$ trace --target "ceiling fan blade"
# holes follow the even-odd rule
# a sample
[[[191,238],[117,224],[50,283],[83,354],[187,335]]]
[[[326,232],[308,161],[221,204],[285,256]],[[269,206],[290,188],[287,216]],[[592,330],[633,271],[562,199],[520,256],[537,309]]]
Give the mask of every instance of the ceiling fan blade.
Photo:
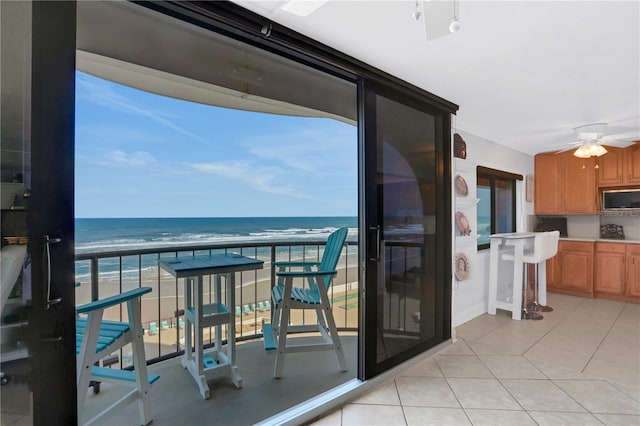
[[[580,145],[575,145],[577,146],[570,146],[564,149],[556,151],[554,154],[560,154],[571,150],[578,149],[576,148]]]

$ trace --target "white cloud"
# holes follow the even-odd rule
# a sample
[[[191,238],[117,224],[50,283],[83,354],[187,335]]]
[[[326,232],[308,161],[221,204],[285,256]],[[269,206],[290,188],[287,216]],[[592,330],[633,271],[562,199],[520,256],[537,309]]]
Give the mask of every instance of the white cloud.
[[[332,128],[329,133],[325,128],[317,129],[301,129],[292,126],[282,133],[270,135],[260,140],[247,143],[248,148],[250,153],[264,159],[281,163],[289,168],[319,175],[341,175],[345,173],[350,174],[357,168],[357,163],[354,162],[357,142],[355,129],[349,128]],[[352,153],[350,155],[346,153],[349,149]]]
[[[110,85],[110,83],[104,82],[78,74],[76,79],[77,87],[77,96],[101,106],[134,115],[145,117],[164,127],[168,128],[193,139],[206,144],[211,144],[210,141],[179,126],[166,118],[166,114],[151,110],[145,106],[140,106],[136,105],[130,100],[115,92]]]
[[[277,168],[271,168],[253,165],[246,162],[236,161],[225,163],[202,163],[192,164],[191,167],[201,172],[241,182],[257,190],[264,192],[278,194],[307,199],[312,198],[308,194],[298,191],[294,186],[287,184],[275,183],[276,179],[280,174]]]
[[[156,158],[151,154],[145,151],[138,151],[130,153],[127,153],[121,150],[112,150],[105,156],[106,164],[109,165],[124,166],[137,167],[146,165],[151,163],[156,162]]]

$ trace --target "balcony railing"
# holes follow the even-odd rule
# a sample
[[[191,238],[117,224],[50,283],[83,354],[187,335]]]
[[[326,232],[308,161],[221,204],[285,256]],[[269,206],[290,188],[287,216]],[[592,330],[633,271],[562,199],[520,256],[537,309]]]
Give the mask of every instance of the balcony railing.
[[[151,363],[182,354],[185,335],[183,283],[158,267],[158,260],[178,256],[223,253],[237,253],[265,261],[263,270],[239,273],[236,277],[236,307],[229,307],[235,311],[235,321],[236,337],[238,341],[262,337],[261,326],[263,321],[270,322],[271,313],[270,290],[275,283],[275,271],[271,266],[273,262],[294,260],[313,261],[321,259],[325,242],[276,242],[233,245],[179,246],[157,248],[85,253],[76,254],[76,282],[80,283],[76,291],[76,301],[78,305],[143,286],[149,286],[154,290],[142,299],[142,317],[147,359]],[[330,291],[336,323],[340,331],[356,331],[358,327],[358,248],[356,242],[348,242],[339,262],[337,275],[334,279]],[[130,363],[130,349],[125,347],[119,355],[119,359],[111,358],[108,362],[125,367]],[[122,320],[126,318],[126,310],[116,307],[105,312],[105,319]],[[210,301],[213,282],[212,276],[204,276],[204,298]],[[302,324],[315,321],[315,315],[308,313],[293,320]],[[205,336],[205,344],[212,345],[213,338],[212,329]]]

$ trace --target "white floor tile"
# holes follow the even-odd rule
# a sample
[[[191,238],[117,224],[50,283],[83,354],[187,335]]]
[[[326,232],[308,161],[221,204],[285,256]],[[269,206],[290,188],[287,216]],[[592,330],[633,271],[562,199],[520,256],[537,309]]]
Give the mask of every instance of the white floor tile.
[[[513,379],[506,379],[501,382],[525,410],[552,411],[577,412],[585,412],[584,408],[551,381],[547,380]]]
[[[455,426],[471,425],[463,409],[459,408],[444,408],[422,407],[404,407],[405,416],[408,425],[432,425],[436,426],[441,425],[457,425]]]
[[[429,358],[402,372],[399,376],[426,377],[444,377],[440,369],[436,363],[434,358]]]
[[[400,401],[395,381],[392,379],[371,391],[354,401],[354,403],[363,404],[394,405],[400,405]]]
[[[497,378],[504,379],[544,379],[547,377],[524,357],[518,355],[514,356],[502,355],[488,355],[484,356],[479,356],[480,359],[485,365]]]
[[[382,425],[386,426],[391,425],[405,425],[406,423],[402,407],[398,406],[370,405],[356,404],[349,404],[342,408],[342,426],[352,426],[369,426]]]
[[[636,415],[640,414],[640,404],[636,401],[607,382],[600,380],[555,380],[554,382],[585,408],[592,413],[614,414],[632,414]]]
[[[491,378],[495,376],[487,369],[477,356],[461,355],[443,355],[441,356],[436,356],[436,362],[445,377]]]
[[[503,386],[495,379],[457,378],[452,378],[447,380],[463,408],[478,408],[503,410],[521,410],[522,408]]]
[[[636,415],[628,415],[606,414],[596,414],[594,415],[607,426],[635,426],[640,425],[640,416]]]
[[[529,411],[529,413],[536,423],[541,426],[556,426],[560,425],[567,426],[587,426],[596,425],[600,426],[602,423],[594,415],[587,413],[565,412],[553,412],[533,411]]]
[[[454,343],[438,353],[440,355],[474,355],[473,351],[469,347],[468,345],[462,337],[458,336],[458,338],[455,343]]]
[[[516,425],[521,426],[532,425],[536,425],[536,424],[526,411],[500,410],[470,409],[466,409],[465,411],[471,420],[472,424],[480,426],[484,425],[499,426],[511,426]]]
[[[469,343],[470,348],[478,355],[521,355],[536,343],[536,339],[523,338],[505,334],[501,332],[501,328],[479,339]]]
[[[423,406],[449,408],[460,408],[458,401],[445,379],[439,378],[409,377],[397,377],[396,382],[400,397],[400,400],[403,406]]]

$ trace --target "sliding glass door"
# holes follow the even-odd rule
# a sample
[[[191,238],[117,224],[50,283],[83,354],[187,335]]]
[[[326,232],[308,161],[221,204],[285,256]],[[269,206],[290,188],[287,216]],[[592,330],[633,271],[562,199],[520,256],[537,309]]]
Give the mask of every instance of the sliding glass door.
[[[2,188],[2,316],[0,325],[2,372],[2,422],[14,424],[75,424],[77,419],[75,373],[75,320],[73,242],[73,168],[75,29],[75,2],[20,2],[0,2],[2,52],[1,89],[2,97],[1,166]]]
[[[386,88],[369,84],[363,90],[365,151],[364,160],[364,214],[366,230],[366,271],[364,315],[364,350],[362,374],[368,378],[388,369],[450,337],[450,221],[449,172],[449,116],[415,99]]]

